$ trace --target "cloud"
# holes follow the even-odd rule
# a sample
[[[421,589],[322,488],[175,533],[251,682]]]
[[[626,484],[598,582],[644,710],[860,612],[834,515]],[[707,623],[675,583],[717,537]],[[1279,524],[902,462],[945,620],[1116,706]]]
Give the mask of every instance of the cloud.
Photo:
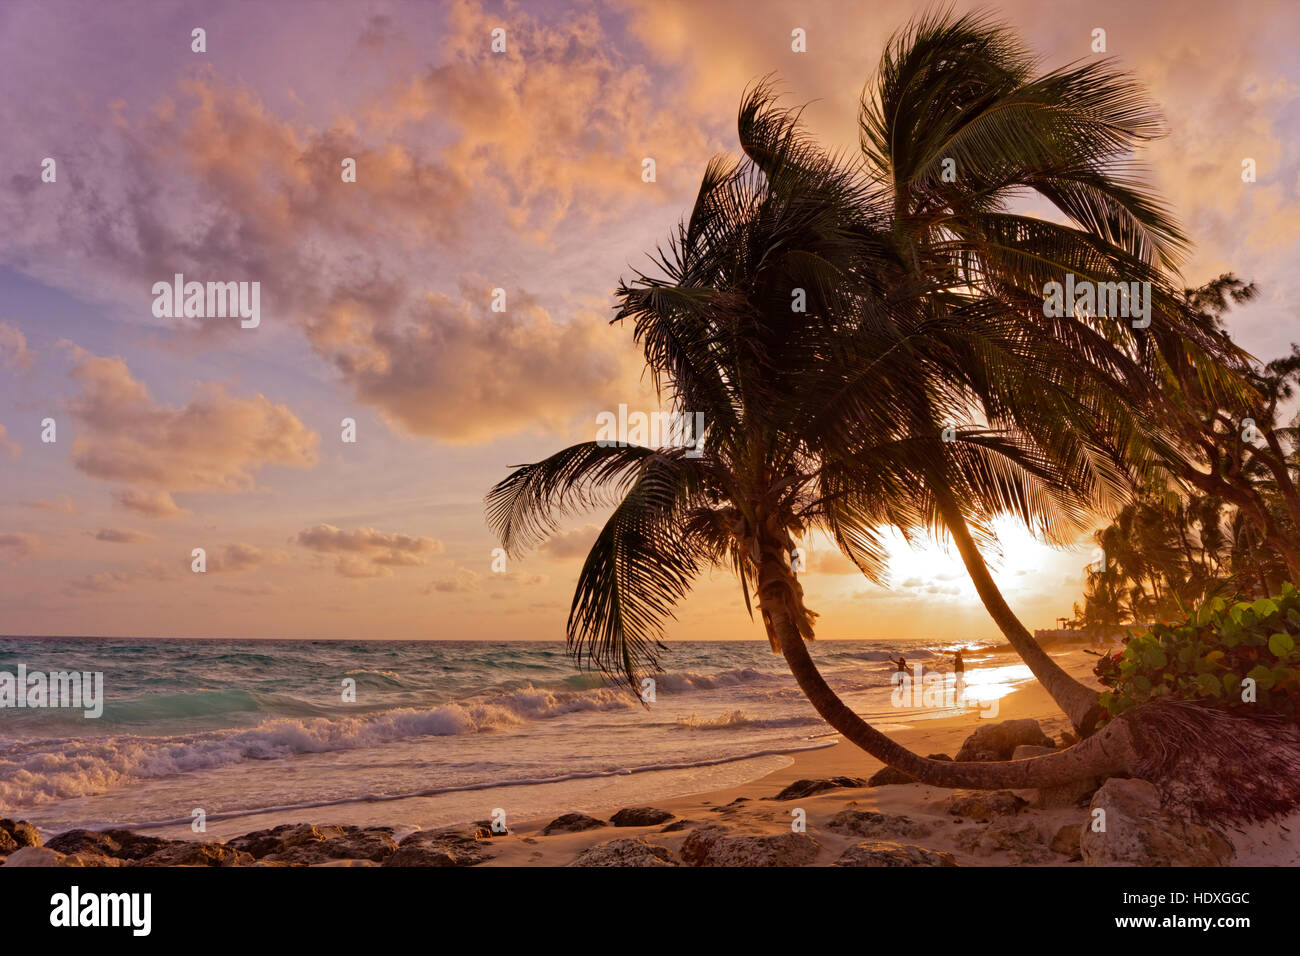
[[[493,52],[486,40],[501,18],[473,0],[451,4],[445,61],[418,76],[400,80],[374,100],[364,115],[374,127],[394,135],[433,123],[443,123],[456,134],[442,154],[447,165],[506,212],[512,229],[544,237],[568,216],[608,219],[614,209],[629,202],[666,200],[672,189],[641,181],[642,158],[657,155],[663,177],[685,169],[684,184],[689,188],[717,145],[701,128],[701,116],[665,96],[666,77],[655,75],[634,47],[615,35],[596,9],[566,10],[554,24],[519,7],[511,12],[505,53]]]
[[[132,488],[119,488],[110,492],[117,506],[149,518],[164,519],[177,517],[188,512],[177,505],[167,491],[149,491]]]
[[[299,532],[294,540],[300,545],[319,553],[337,556],[336,572],[345,577],[356,578],[371,578],[391,575],[393,568],[423,566],[427,565],[429,556],[444,551],[443,542],[431,538],[394,533],[385,533],[372,528],[362,528],[347,532],[325,522]]]
[[[21,330],[8,322],[0,321],[0,366],[19,371],[29,371],[34,361],[35,353],[28,349],[25,336]]]
[[[555,534],[542,543],[538,550],[558,559],[567,559],[586,558],[600,530],[599,525],[589,524],[581,528]]]
[[[547,247],[563,222],[588,232],[601,222],[613,227],[675,214],[718,144],[665,99],[634,45],[617,42],[594,10],[565,14],[553,24],[518,9],[511,14],[509,54],[493,55],[485,42],[494,17],[468,1],[451,6],[437,66],[390,65],[376,87],[352,90],[353,109],[313,125],[270,104],[255,86],[222,76],[210,65],[189,72],[147,104],[115,103],[106,122],[68,138],[73,167],[54,214],[38,182],[0,194],[0,219],[15,225],[0,238],[0,260],[19,263],[48,283],[78,289],[88,285],[143,323],[153,322],[147,289],[179,272],[197,281],[261,281],[266,328],[247,334],[228,321],[167,325],[171,343],[192,335],[213,346],[229,335],[274,334],[271,317],[300,333],[354,394],[399,429],[456,442],[477,442],[514,432],[561,425],[636,388],[639,367],[624,331],[608,329],[608,313],[574,305],[593,289],[574,290],[566,275],[577,255],[570,235],[557,263]],[[544,305],[521,291],[511,274],[532,265],[558,291]],[[363,46],[400,32],[400,24],[376,16],[364,27]],[[660,157],[660,184],[641,182],[641,159],[648,150]],[[489,313],[487,299],[497,286],[511,290],[508,312]],[[340,179],[342,157],[357,160],[357,182]],[[603,292],[615,283],[613,271],[600,280]]]
[[[282,563],[290,559],[286,552],[275,550],[267,552],[253,545],[241,543],[236,543],[206,551],[205,563],[206,573],[239,573],[270,565]],[[192,570],[193,557],[186,557],[183,562],[185,567]]]
[[[201,385],[195,398],[181,408],[156,403],[143,383],[133,376],[122,359],[97,357],[78,350],[79,360],[68,373],[81,389],[66,405],[80,428],[72,444],[72,461],[80,471],[95,478],[166,491],[246,492],[255,486],[254,473],[265,465],[308,467],[315,464],[319,436],[306,427],[287,406],[273,403],[261,394],[251,398],[232,397],[218,384]],[[164,500],[155,496],[151,508],[160,515],[170,510]],[[123,493],[115,497],[126,508],[142,502]]]
[[[40,550],[42,543],[38,536],[21,532],[0,532],[0,559],[11,565],[19,563],[31,557]]]
[[[131,529],[105,528],[95,532],[85,532],[92,535],[97,540],[104,542],[126,544],[141,542],[149,539],[149,535]]]
[[[608,401],[632,378],[633,350],[617,350],[603,319],[588,311],[569,323],[559,323],[523,292],[507,292],[507,313],[489,312],[490,291],[485,282],[478,304],[440,294],[428,294],[401,325],[380,317],[392,315],[381,301],[353,296],[327,313],[328,329],[316,327],[317,342],[327,334],[336,340],[328,347],[335,364],[361,400],[380,409],[388,419],[408,431],[454,442],[479,441],[527,427],[564,426],[581,406]]]
[[[166,566],[156,559],[134,568],[112,569],[93,573],[68,582],[64,587],[64,592],[71,595],[82,593],[116,593],[131,589],[141,583],[148,583],[175,579],[178,575],[175,569]]]
[[[467,568],[458,567],[453,576],[434,580],[424,587],[421,593],[428,595],[432,593],[467,593],[474,592],[479,590],[481,575],[477,572]]]
[[[0,423],[0,454],[13,459],[20,457],[22,453],[21,445],[11,440],[7,436],[7,427]]]
[[[39,499],[22,503],[23,507],[38,510],[54,511],[71,516],[77,513],[76,506],[67,495],[61,495],[56,499]]]

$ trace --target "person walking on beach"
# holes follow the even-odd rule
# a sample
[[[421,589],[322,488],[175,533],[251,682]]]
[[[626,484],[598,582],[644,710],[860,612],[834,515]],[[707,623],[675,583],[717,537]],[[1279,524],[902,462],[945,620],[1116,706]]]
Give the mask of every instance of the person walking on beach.
[[[897,661],[891,657],[889,658],[890,662],[896,664],[897,671],[902,672],[906,672],[907,668],[906,662],[904,657],[901,654]]]
[[[964,674],[964,663],[961,650],[958,650],[955,654],[953,667],[956,674]]]

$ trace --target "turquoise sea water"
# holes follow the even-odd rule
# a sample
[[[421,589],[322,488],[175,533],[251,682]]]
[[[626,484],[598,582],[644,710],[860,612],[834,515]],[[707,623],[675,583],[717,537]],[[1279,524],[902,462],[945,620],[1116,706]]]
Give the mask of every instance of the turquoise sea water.
[[[829,730],[802,697],[783,663],[763,642],[674,642],[665,654],[653,704],[647,706],[594,675],[578,673],[561,645],[552,643],[149,640],[0,637],[0,672],[74,670],[104,673],[103,716],[88,720],[76,709],[0,709],[0,815],[30,819],[47,831],[83,826],[187,823],[195,807],[236,833],[254,815],[271,813],[294,819],[373,819],[424,824],[482,818],[509,801],[520,815],[580,808],[630,791],[648,797],[709,789],[769,771],[777,754],[828,744]],[[824,641],[812,648],[829,681],[865,716],[888,724],[934,715],[890,707],[890,654],[937,663],[959,645],[914,641]],[[343,701],[344,680],[355,681],[356,702]],[[979,667],[980,651],[975,648],[967,667]]]

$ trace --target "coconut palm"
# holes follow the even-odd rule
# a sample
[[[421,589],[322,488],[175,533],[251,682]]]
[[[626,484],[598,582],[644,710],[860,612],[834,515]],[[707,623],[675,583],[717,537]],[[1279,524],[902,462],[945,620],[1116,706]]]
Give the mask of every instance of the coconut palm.
[[[861,108],[862,151],[885,232],[885,253],[874,263],[897,311],[899,301],[934,320],[909,346],[965,396],[968,407],[988,426],[1029,436],[1045,455],[1076,475],[1099,511],[1117,508],[1138,479],[1158,486],[1181,455],[1161,429],[1176,372],[1197,377],[1211,395],[1237,394],[1245,387],[1223,361],[1237,353],[1176,293],[1170,278],[1188,243],[1161,201],[1144,187],[1131,155],[1134,148],[1161,132],[1160,116],[1131,78],[1103,60],[1036,76],[1036,64],[1010,32],[981,16],[922,18],[891,40]],[[1064,673],[1033,639],[999,592],[959,501],[944,493],[942,475],[929,474],[941,523],[954,542],[980,597],[1002,632],[1082,733],[1090,730],[1096,714],[1097,693]],[[1143,330],[1113,316],[1073,310],[1046,318],[1043,295],[1048,282],[1062,282],[1068,272],[1088,282],[1150,282],[1152,325]],[[1054,207],[1066,224],[1017,212],[1032,198]],[[919,433],[937,417],[930,408],[917,408],[913,430]]]
[[[879,528],[958,529],[975,555],[993,517],[1009,512],[1048,536],[1081,526],[1095,500],[1125,487],[1128,451],[1143,467],[1159,446],[1105,390],[1092,384],[1071,402],[1069,387],[1145,371],[1152,359],[1095,322],[1061,336],[1107,363],[1090,377],[1060,369],[1061,347],[1045,357],[1025,342],[1016,287],[1000,280],[985,291],[970,284],[975,256],[944,257],[935,243],[925,253],[931,269],[901,270],[896,208],[881,206],[879,181],[818,152],[805,140],[793,116],[770,108],[770,93],[762,86],[742,106],[739,131],[748,162],[711,162],[691,214],[658,259],[660,273],[620,286],[620,320],[631,320],[656,383],[676,410],[704,412],[710,428],[696,450],[578,444],[509,475],[488,496],[488,520],[512,554],[536,544],[575,509],[613,506],[579,576],[567,632],[574,655],[635,687],[639,673],[657,666],[663,623],[705,566],[726,566],[736,573],[746,600],[755,592],[768,636],[819,713],[845,737],[881,760],[928,782],[946,786],[1043,786],[1144,764],[1149,755],[1130,728],[1152,711],[1137,708],[1070,751],[1010,764],[955,765],[910,754],[853,714],[826,684],[807,651],[814,621],[789,558],[796,541],[821,529],[868,575],[880,577],[887,559]],[[1006,250],[999,244],[982,271],[996,277]],[[1036,388],[1036,403],[1016,395]]]

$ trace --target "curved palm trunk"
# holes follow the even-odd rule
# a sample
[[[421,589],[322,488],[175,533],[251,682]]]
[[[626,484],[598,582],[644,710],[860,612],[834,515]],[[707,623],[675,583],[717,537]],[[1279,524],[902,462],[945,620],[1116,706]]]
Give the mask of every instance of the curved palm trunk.
[[[1069,718],[1077,733],[1084,738],[1093,733],[1100,712],[1099,691],[1088,687],[1066,673],[1043,649],[1019,620],[1006,602],[991,575],[984,559],[970,532],[964,516],[954,500],[936,483],[935,493],[941,516],[956,545],[968,573],[982,602],[1000,630],[1034,675]]]
[[[895,743],[849,709],[825,682],[808,652],[796,621],[802,609],[790,605],[800,603],[783,579],[790,575],[784,568],[771,566],[777,559],[766,557],[761,571],[760,607],[770,636],[780,648],[798,684],[820,715],[840,734],[873,757],[928,784],[949,788],[1012,789],[1052,787],[1089,777],[1127,771],[1137,757],[1126,721],[1115,721],[1096,734],[1073,747],[1057,753],[1015,761],[958,763],[924,758]]]

